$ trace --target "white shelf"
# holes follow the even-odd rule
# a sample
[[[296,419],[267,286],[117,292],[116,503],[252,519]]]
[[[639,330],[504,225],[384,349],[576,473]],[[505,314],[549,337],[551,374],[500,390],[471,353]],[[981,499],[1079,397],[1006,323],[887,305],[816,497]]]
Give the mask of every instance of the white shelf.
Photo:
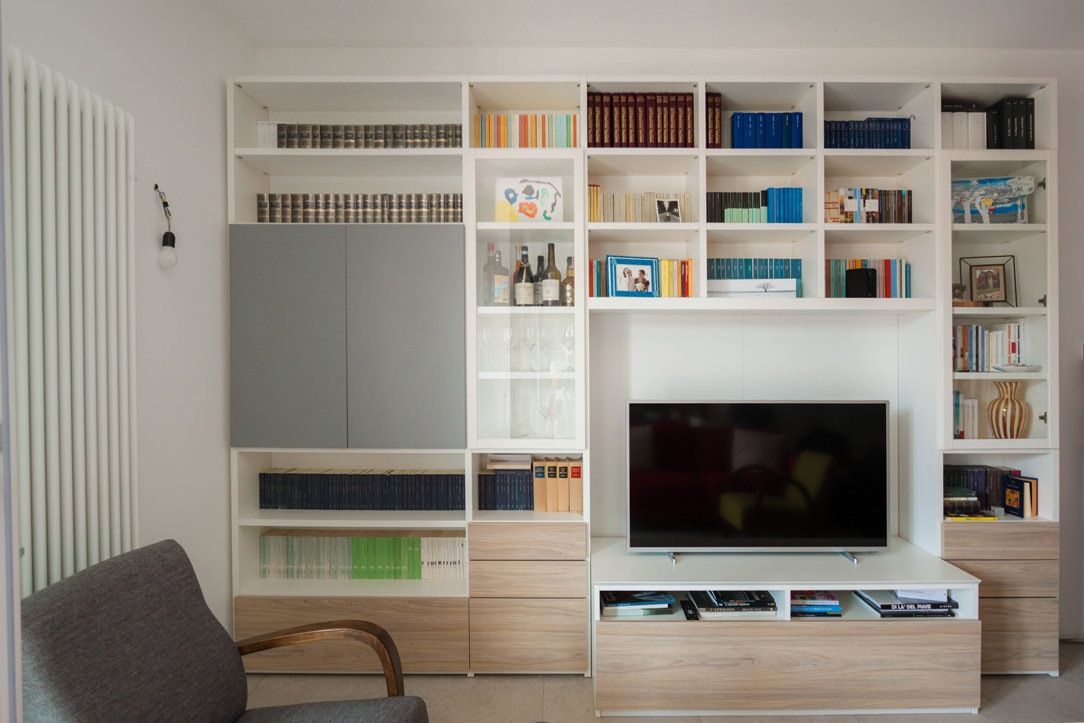
[[[281,527],[315,529],[463,529],[466,524],[466,512],[462,510],[445,511],[419,510],[305,510],[252,509],[239,512],[238,525],[242,527]]]
[[[872,314],[890,314],[913,313],[932,311],[936,306],[934,299],[858,299],[836,298],[774,298],[770,299],[746,298],[660,298],[592,297],[589,301],[589,310],[593,313],[661,313],[684,312],[783,313]]]

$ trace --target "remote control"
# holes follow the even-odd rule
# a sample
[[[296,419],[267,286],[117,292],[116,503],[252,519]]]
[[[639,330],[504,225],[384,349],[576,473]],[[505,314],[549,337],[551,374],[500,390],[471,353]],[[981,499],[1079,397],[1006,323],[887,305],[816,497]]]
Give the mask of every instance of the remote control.
[[[682,600],[681,603],[685,616],[687,620],[699,620],[699,615],[694,604],[688,600]]]

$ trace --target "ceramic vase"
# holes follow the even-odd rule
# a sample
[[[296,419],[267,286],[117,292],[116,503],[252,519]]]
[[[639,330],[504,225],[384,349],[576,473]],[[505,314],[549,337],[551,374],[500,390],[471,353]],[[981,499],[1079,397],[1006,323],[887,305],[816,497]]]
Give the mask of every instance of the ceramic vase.
[[[1026,434],[1030,418],[1030,409],[1027,403],[1016,396],[1020,386],[1020,382],[1014,381],[994,381],[998,391],[998,396],[989,403],[988,410],[988,416],[993,436],[998,439],[1015,439],[1020,438]]]

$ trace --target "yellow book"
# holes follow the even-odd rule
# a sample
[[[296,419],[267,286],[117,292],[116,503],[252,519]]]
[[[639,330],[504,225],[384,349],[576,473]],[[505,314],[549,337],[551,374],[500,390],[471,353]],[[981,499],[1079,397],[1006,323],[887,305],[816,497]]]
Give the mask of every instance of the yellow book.
[[[549,511],[547,503],[546,466],[545,460],[540,458],[534,458],[532,461],[533,485],[533,509],[536,511]]]
[[[568,459],[559,459],[557,462],[557,471],[558,485],[557,489],[558,497],[558,503],[556,511],[561,512],[566,512],[570,511],[570,471]]]
[[[557,461],[553,458],[545,458],[546,469],[547,511],[559,511],[558,468]]]

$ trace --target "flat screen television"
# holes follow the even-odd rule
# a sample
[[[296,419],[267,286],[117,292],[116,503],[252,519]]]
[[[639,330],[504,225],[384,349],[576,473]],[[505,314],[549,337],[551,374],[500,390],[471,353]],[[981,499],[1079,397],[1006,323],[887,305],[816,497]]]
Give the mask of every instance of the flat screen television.
[[[887,549],[889,532],[888,401],[629,401],[627,405],[627,543],[629,551],[688,552],[794,551],[870,552]]]

